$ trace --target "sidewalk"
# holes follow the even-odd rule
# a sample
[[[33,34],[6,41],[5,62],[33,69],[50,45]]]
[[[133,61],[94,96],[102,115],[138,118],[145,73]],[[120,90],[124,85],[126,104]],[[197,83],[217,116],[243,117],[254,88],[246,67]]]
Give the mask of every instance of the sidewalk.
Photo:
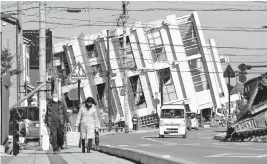
[[[42,151],[28,150],[22,150],[16,157],[12,156],[6,157],[8,156],[1,156],[1,164],[90,164],[122,164],[133,164],[135,163],[129,161],[102,153],[95,151],[91,151],[91,153],[81,153],[81,148],[73,147],[71,147],[66,150],[62,150],[61,153],[57,154],[53,154],[51,150],[47,152]]]

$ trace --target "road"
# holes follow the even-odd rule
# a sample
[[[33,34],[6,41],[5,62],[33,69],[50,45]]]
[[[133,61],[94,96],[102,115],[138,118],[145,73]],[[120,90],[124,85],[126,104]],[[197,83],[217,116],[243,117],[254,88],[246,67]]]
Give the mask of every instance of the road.
[[[247,143],[223,142],[212,140],[212,136],[210,134],[214,133],[214,129],[201,129],[197,131],[193,130],[189,132],[188,137],[185,139],[176,137],[166,138],[159,138],[157,132],[141,133],[137,133],[123,134],[108,136],[101,136],[101,145],[109,145],[119,147],[123,147],[133,149],[142,150],[148,152],[157,154],[165,158],[177,158],[182,159],[186,161],[191,162],[198,164],[226,164],[224,163],[233,164],[249,164],[253,163],[258,164],[266,164],[267,158],[267,143]]]

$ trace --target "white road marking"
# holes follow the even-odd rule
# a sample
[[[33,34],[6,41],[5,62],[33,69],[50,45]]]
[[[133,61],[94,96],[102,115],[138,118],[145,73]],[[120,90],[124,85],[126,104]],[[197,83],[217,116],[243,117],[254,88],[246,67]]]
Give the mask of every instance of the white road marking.
[[[143,147],[148,146],[153,146],[150,144],[140,144],[140,146],[145,146]]]
[[[130,145],[116,145],[122,147],[126,147]]]
[[[210,145],[194,144],[177,144],[175,145],[188,146],[195,146],[204,147],[202,146],[207,147],[221,148],[228,149],[236,149],[245,150],[249,150],[262,151],[267,149],[263,149],[247,148],[242,147],[244,148],[237,147],[225,146],[221,145],[223,146],[217,145],[219,146],[214,145]],[[140,138],[154,142],[165,144],[174,144],[176,143],[161,141],[153,139],[152,138],[153,137],[156,137],[154,136],[144,136]],[[150,139],[149,137],[151,137]]]
[[[206,156],[204,157],[219,157],[227,155],[229,155],[229,153],[224,153],[226,154],[218,154]]]
[[[263,155],[257,156],[260,158],[267,157],[267,154]]]
[[[170,146],[174,146],[178,144],[174,143],[167,143],[169,144],[165,144],[163,145]]]
[[[170,158],[172,156],[168,155],[164,155],[163,158]]]
[[[260,158],[267,157],[267,154],[263,155],[252,154],[240,153],[229,153],[225,154],[219,154],[207,156],[204,157],[221,157],[230,158],[228,157],[235,158]]]

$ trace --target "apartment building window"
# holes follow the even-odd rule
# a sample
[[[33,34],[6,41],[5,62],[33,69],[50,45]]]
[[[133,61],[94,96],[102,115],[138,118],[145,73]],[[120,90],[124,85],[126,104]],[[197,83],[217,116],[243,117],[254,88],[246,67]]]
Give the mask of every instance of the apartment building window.
[[[94,77],[102,77],[102,69],[100,64],[97,64],[90,67],[92,68],[92,73]]]
[[[86,47],[88,58],[89,56],[89,59],[93,58],[98,57],[98,53],[96,47],[96,45],[94,44],[90,44],[92,45],[87,45]]]
[[[196,32],[195,32],[193,23],[190,21],[179,25],[179,28],[181,35],[184,47],[186,54],[186,56],[190,56],[198,54],[200,54],[200,51],[199,46],[197,40]]]
[[[166,69],[162,69],[158,71],[157,70],[158,79],[160,84],[159,84],[160,88],[162,86],[163,88],[162,87],[163,97],[163,102],[168,102],[173,101],[178,99],[175,89],[173,81],[171,74],[171,72],[170,68],[164,68]],[[161,84],[160,82],[163,82],[163,85],[160,85]]]
[[[196,58],[198,59],[193,59],[189,61],[188,61],[190,69],[191,74],[195,88],[196,92],[199,92],[204,90],[208,90],[209,88],[209,86],[206,74],[204,70],[203,62],[202,58]]]
[[[126,62],[127,68],[129,68],[136,69],[136,67],[137,69],[136,64],[133,53],[130,41],[129,36],[126,36],[126,59],[125,64]],[[123,48],[123,37],[122,37],[120,38],[119,39],[120,47]]]
[[[147,106],[143,90],[140,79],[139,75],[135,76],[129,77],[130,82],[130,86],[132,87],[129,87],[130,97],[130,103],[131,101],[133,108],[134,106],[134,110],[144,108],[148,107]]]
[[[153,60],[153,62],[166,61],[167,61],[167,58],[164,46],[162,40],[161,36],[160,31],[159,29],[152,29],[147,32],[147,37]]]

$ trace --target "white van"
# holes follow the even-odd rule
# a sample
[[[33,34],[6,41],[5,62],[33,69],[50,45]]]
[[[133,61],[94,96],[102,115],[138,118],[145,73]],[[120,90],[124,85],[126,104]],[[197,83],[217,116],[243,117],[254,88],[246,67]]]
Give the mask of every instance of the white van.
[[[159,137],[162,138],[165,136],[183,136],[183,138],[186,138],[187,134],[186,115],[186,113],[185,106],[181,104],[170,104],[168,105],[163,105],[160,112],[159,132]]]

